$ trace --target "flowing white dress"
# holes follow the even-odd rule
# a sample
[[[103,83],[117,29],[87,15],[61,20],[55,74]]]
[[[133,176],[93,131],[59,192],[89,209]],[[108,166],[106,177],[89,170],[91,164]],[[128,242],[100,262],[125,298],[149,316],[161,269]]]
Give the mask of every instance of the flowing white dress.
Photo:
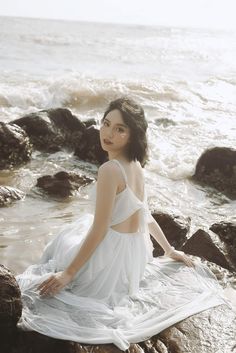
[[[73,223],[63,229],[45,248],[39,263],[28,267],[24,273],[17,276],[17,280],[21,289],[23,304],[23,314],[18,326],[25,330],[33,330],[51,337],[89,344],[100,344],[113,343],[123,351],[129,348],[130,343],[136,343],[147,339],[168,327],[196,313],[221,304],[230,304],[215,276],[208,268],[199,261],[195,263],[195,268],[189,267],[182,262],[177,261],[165,256],[154,258],[152,254],[153,247],[148,230],[148,223],[153,221],[148,207],[146,191],[144,197],[144,201],[139,200],[127,183],[127,179],[124,168],[119,161],[113,159],[120,167],[126,182],[126,188],[116,196],[111,223],[106,235],[89,259],[78,272],[73,281],[53,297],[41,297],[37,289],[38,284],[55,272],[65,269],[76,255],[84,240],[93,221],[93,214],[87,213],[83,214]],[[123,233],[113,230],[111,226],[120,223],[132,215],[139,209],[139,231],[135,233]],[[93,204],[96,197],[96,189],[94,188]]]

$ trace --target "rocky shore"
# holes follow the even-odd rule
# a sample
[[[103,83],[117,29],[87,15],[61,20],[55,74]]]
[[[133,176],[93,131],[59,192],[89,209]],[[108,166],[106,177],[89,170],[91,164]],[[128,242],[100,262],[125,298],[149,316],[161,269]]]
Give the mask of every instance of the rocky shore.
[[[68,110],[60,108],[40,111],[23,117],[6,124],[0,122],[0,170],[12,169],[29,162],[33,151],[37,150],[52,153],[56,151],[65,150],[69,153],[73,152],[78,159],[91,162],[98,166],[108,159],[99,142],[99,131],[94,120],[83,122]],[[127,352],[170,353],[200,353],[233,352],[236,348],[236,314],[225,305],[221,305],[192,316],[165,330],[147,341],[132,345]],[[223,222],[212,223],[208,230],[199,228],[194,234],[189,234],[191,218],[161,213],[152,208],[152,214],[162,229],[170,243],[178,249],[200,259],[213,271],[223,288],[230,286],[236,289],[236,224]],[[100,345],[94,346],[65,341],[56,340],[33,332],[22,332],[17,329],[16,325],[21,315],[22,306],[19,288],[13,274],[6,267],[0,266],[0,324],[1,328],[0,353],[46,353],[103,352],[121,352],[115,345]],[[215,189],[228,197],[232,200],[236,200],[236,150],[228,148],[216,147],[205,151],[199,159],[192,180],[195,183]],[[92,177],[69,171],[60,171],[53,175],[44,175],[39,177],[35,186],[46,197],[56,197],[61,200],[69,198],[76,192],[93,181]],[[0,207],[6,207],[12,203],[22,201],[27,197],[24,192],[8,185],[0,185]],[[161,247],[152,239],[154,246],[154,256],[159,256],[163,254]]]

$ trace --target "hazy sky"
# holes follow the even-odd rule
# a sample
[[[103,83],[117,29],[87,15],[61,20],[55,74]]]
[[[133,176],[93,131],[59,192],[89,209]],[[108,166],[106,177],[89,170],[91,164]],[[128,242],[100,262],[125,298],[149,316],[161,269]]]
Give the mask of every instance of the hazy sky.
[[[146,24],[159,25],[186,26],[216,28],[236,29],[236,0],[40,0],[36,1],[30,0],[11,0],[3,1],[0,2],[0,15],[62,19],[103,22],[120,23]]]

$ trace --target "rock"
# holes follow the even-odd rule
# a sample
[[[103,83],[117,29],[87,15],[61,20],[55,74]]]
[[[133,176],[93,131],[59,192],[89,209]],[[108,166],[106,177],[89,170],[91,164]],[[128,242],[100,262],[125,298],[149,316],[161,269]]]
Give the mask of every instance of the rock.
[[[32,143],[35,149],[48,152],[55,152],[65,148],[75,149],[80,143],[80,140],[87,126],[82,122],[67,109],[61,108],[56,109],[42,110],[36,113],[32,113],[16,120],[10,122],[18,125],[24,129],[29,136]]]
[[[212,225],[209,229],[215,233],[220,237],[221,241],[225,243],[227,253],[235,268],[236,270],[236,225],[235,223],[225,222],[220,222]]]
[[[87,185],[93,181],[93,179],[77,173],[61,171],[52,176],[48,175],[38,178],[36,186],[44,190],[47,194],[55,196],[64,197],[71,196],[83,186]]]
[[[223,288],[227,288],[225,287],[229,286],[236,290],[236,272],[234,271],[230,271],[218,265],[213,262],[208,261],[204,259],[201,259],[201,263],[202,263],[208,267],[213,273],[222,287]]]
[[[213,187],[224,194],[228,197],[234,200],[236,199],[236,150],[225,147],[216,147],[209,150],[205,151],[198,161],[196,167],[194,175],[191,178],[201,184]]]
[[[29,160],[32,152],[32,147],[30,143],[29,139],[25,131],[18,126],[13,124],[7,124],[0,121],[0,169],[5,169],[14,167],[26,162]]]
[[[14,336],[14,340],[5,345],[0,352],[9,353],[71,353],[70,347],[70,343],[68,341],[55,339],[41,334],[33,331],[23,331],[18,329]]]
[[[214,353],[219,352],[230,353],[235,351],[235,338],[236,314],[225,305],[219,305],[191,316],[188,318],[166,329],[150,339],[147,347],[145,342],[141,344],[145,352],[156,353],[154,352],[172,353]],[[160,347],[160,341],[162,344]]]
[[[7,186],[0,186],[0,207],[6,206],[10,205],[14,201],[22,199],[25,195],[22,191],[18,190],[18,189]]]
[[[70,349],[69,353],[96,353],[124,353],[120,349],[113,344],[107,344],[95,345],[91,345],[81,344],[73,342],[70,342]],[[134,353],[139,353],[139,351],[134,351]],[[129,353],[129,351],[125,351],[128,353]]]
[[[163,126],[164,128],[167,127],[172,126],[176,126],[177,124],[174,120],[166,118],[157,118],[159,119],[155,119],[154,123],[158,126]]]
[[[16,325],[21,316],[22,312],[22,307],[21,294],[20,289],[15,278],[11,272],[7,268],[0,264],[0,324],[0,328],[1,338],[0,343],[4,344],[6,342],[11,339],[12,335],[14,335],[16,329]]]
[[[155,219],[164,233],[167,239],[176,249],[180,249],[180,247],[184,244],[187,239],[186,235],[189,231],[190,227],[190,217],[185,218],[178,216],[170,215],[153,211],[152,215]],[[164,253],[164,251],[154,238],[151,235],[151,238],[154,246],[153,257],[162,256]]]
[[[107,156],[107,152],[104,151],[101,146],[100,141],[99,134],[99,130],[92,125],[87,128],[86,129],[81,140],[79,145],[78,146],[75,151],[75,155],[79,157],[80,159],[94,163],[101,164],[108,160]]]
[[[193,255],[198,256],[219,265],[224,268],[234,271],[235,269],[227,253],[227,251],[224,245],[216,235],[215,239],[211,236],[206,232],[200,229],[191,236],[181,248],[183,252]]]
[[[0,352],[9,353],[74,353],[124,353],[120,349],[113,344],[89,345],[63,340],[54,339],[33,331],[22,331],[18,329],[17,333],[14,337],[14,341],[8,343],[8,345],[4,347],[4,351],[1,350]],[[142,348],[137,344],[131,344],[129,349],[125,353],[143,353]]]
[[[89,118],[91,119],[86,119],[88,120],[84,121],[84,123],[86,127],[87,128],[93,125],[96,125],[96,120],[93,118]]]

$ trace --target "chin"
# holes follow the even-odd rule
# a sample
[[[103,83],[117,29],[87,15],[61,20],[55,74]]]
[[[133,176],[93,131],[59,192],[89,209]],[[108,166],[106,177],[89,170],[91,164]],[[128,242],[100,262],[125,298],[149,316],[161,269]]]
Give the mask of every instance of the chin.
[[[105,144],[101,142],[101,148],[105,151],[109,151],[111,149],[110,146]]]

